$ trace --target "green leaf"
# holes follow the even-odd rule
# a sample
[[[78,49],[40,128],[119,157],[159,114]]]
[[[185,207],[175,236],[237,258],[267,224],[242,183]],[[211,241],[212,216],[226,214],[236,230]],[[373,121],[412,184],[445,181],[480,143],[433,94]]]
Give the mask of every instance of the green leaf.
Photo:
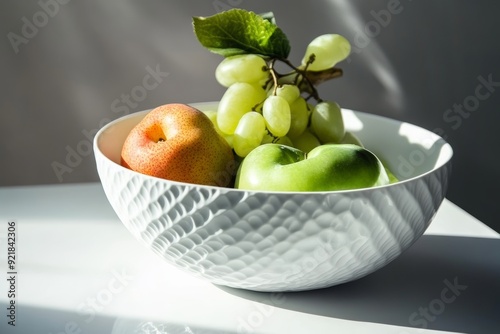
[[[290,50],[290,45],[287,37],[279,27],[274,22],[274,17],[267,12],[264,17],[242,9],[232,9],[214,15],[209,17],[193,17],[193,24],[195,34],[201,44],[212,52],[219,54],[225,57],[242,54],[257,54],[270,57],[284,59],[288,57]]]

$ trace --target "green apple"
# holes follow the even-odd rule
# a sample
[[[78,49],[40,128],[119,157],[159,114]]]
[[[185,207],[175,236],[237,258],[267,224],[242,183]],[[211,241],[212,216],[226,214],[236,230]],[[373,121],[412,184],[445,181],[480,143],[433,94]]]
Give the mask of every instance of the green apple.
[[[389,178],[384,167],[378,158],[370,151],[357,145],[349,144],[327,144],[316,147],[307,154],[300,150],[289,146],[271,143],[262,145],[256,148],[247,155],[241,164],[237,173],[235,187],[240,189],[253,190],[284,191],[326,191],[356,189],[388,184]]]

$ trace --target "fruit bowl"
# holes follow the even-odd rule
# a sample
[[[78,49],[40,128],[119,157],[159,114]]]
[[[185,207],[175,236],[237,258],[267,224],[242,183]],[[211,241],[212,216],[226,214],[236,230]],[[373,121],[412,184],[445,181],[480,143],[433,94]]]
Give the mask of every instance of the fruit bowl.
[[[353,190],[322,192],[260,192],[176,182],[144,175],[120,166],[120,154],[123,143],[129,132],[144,116],[148,110],[125,116],[106,125],[94,137],[94,150],[98,173],[107,198],[120,220],[137,239],[166,262],[218,285],[267,292],[296,291],[324,288],[358,279],[381,268],[396,258],[419,238],[430,224],[446,193],[451,167],[452,147],[436,134],[414,125],[367,113],[343,109],[345,128],[354,134],[387,165],[400,181],[389,185]],[[203,111],[217,109],[217,102],[190,104]]]

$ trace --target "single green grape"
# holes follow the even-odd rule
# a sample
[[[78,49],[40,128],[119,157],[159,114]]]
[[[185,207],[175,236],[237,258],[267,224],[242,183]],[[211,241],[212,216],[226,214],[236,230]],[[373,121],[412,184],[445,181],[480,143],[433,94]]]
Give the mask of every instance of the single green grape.
[[[234,132],[233,143],[234,149],[237,155],[241,157],[244,157],[260,144],[266,132],[266,125],[263,117],[259,112],[251,111],[242,116]]]
[[[292,137],[291,140],[293,141],[294,147],[306,153],[310,152],[310,151],[316,147],[321,145],[321,144],[317,137],[307,129],[306,130],[302,132],[299,136],[295,137]]]
[[[233,134],[242,116],[264,100],[266,97],[266,91],[259,86],[241,82],[232,84],[226,91],[219,102],[218,110],[217,123],[220,130],[224,133],[229,135]]]
[[[291,137],[296,137],[300,135],[307,128],[309,120],[309,111],[307,101],[302,97],[297,97],[290,105],[291,121],[290,128],[287,135]]]
[[[302,60],[302,66],[305,66],[309,61],[312,54],[315,58],[314,61],[308,65],[308,70],[315,71],[322,71],[334,67],[339,62],[347,58],[351,51],[351,46],[348,40],[342,36],[337,34],[326,34],[317,37],[311,41],[309,45],[307,46],[305,54]]]
[[[267,129],[276,137],[282,137],[286,135],[290,128],[291,122],[291,117],[290,106],[286,100],[280,96],[273,95],[266,98],[263,105],[263,116],[265,120]]]
[[[311,115],[311,126],[314,133],[318,138],[322,144],[331,143],[339,143],[344,138],[345,130],[341,108],[336,102],[330,101],[324,101],[317,104],[314,108]]]
[[[215,71],[216,80],[224,87],[228,87],[237,82],[244,82],[253,84],[258,83],[268,78],[270,74],[269,70],[265,61],[262,57],[252,54],[246,54],[242,55],[229,56],[220,62]]]
[[[285,84],[277,87],[276,91],[276,95],[279,96],[283,97],[289,104],[292,104],[300,95],[300,91],[298,87],[298,86],[291,84]]]
[[[206,110],[208,111],[204,111],[204,112],[208,117],[214,125],[214,127],[217,133],[224,138],[231,148],[233,148],[233,135],[228,135],[222,132],[218,126],[217,121],[217,110]]]
[[[364,147],[364,146],[359,138],[351,132],[347,131],[346,130],[344,137],[341,141],[340,143],[343,144],[354,144],[359,146]]]

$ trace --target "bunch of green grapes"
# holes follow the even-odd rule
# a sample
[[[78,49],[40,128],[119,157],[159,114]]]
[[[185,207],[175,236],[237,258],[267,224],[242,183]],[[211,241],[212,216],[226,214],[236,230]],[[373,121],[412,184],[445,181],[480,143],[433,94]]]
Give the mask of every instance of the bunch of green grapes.
[[[216,67],[215,76],[220,84],[227,88],[220,101],[217,112],[208,113],[217,129],[226,139],[237,155],[243,158],[260,145],[272,142],[292,146],[307,152],[322,144],[331,143],[352,143],[362,145],[352,134],[346,133],[340,106],[334,101],[325,101],[320,98],[308,74],[316,74],[333,69],[337,63],[347,58],[350,51],[350,43],[343,37],[336,34],[318,36],[308,45],[300,66],[296,67],[285,59],[268,58],[255,54],[244,54],[227,57]],[[275,69],[275,63],[281,60],[291,68],[290,73],[280,74]]]

